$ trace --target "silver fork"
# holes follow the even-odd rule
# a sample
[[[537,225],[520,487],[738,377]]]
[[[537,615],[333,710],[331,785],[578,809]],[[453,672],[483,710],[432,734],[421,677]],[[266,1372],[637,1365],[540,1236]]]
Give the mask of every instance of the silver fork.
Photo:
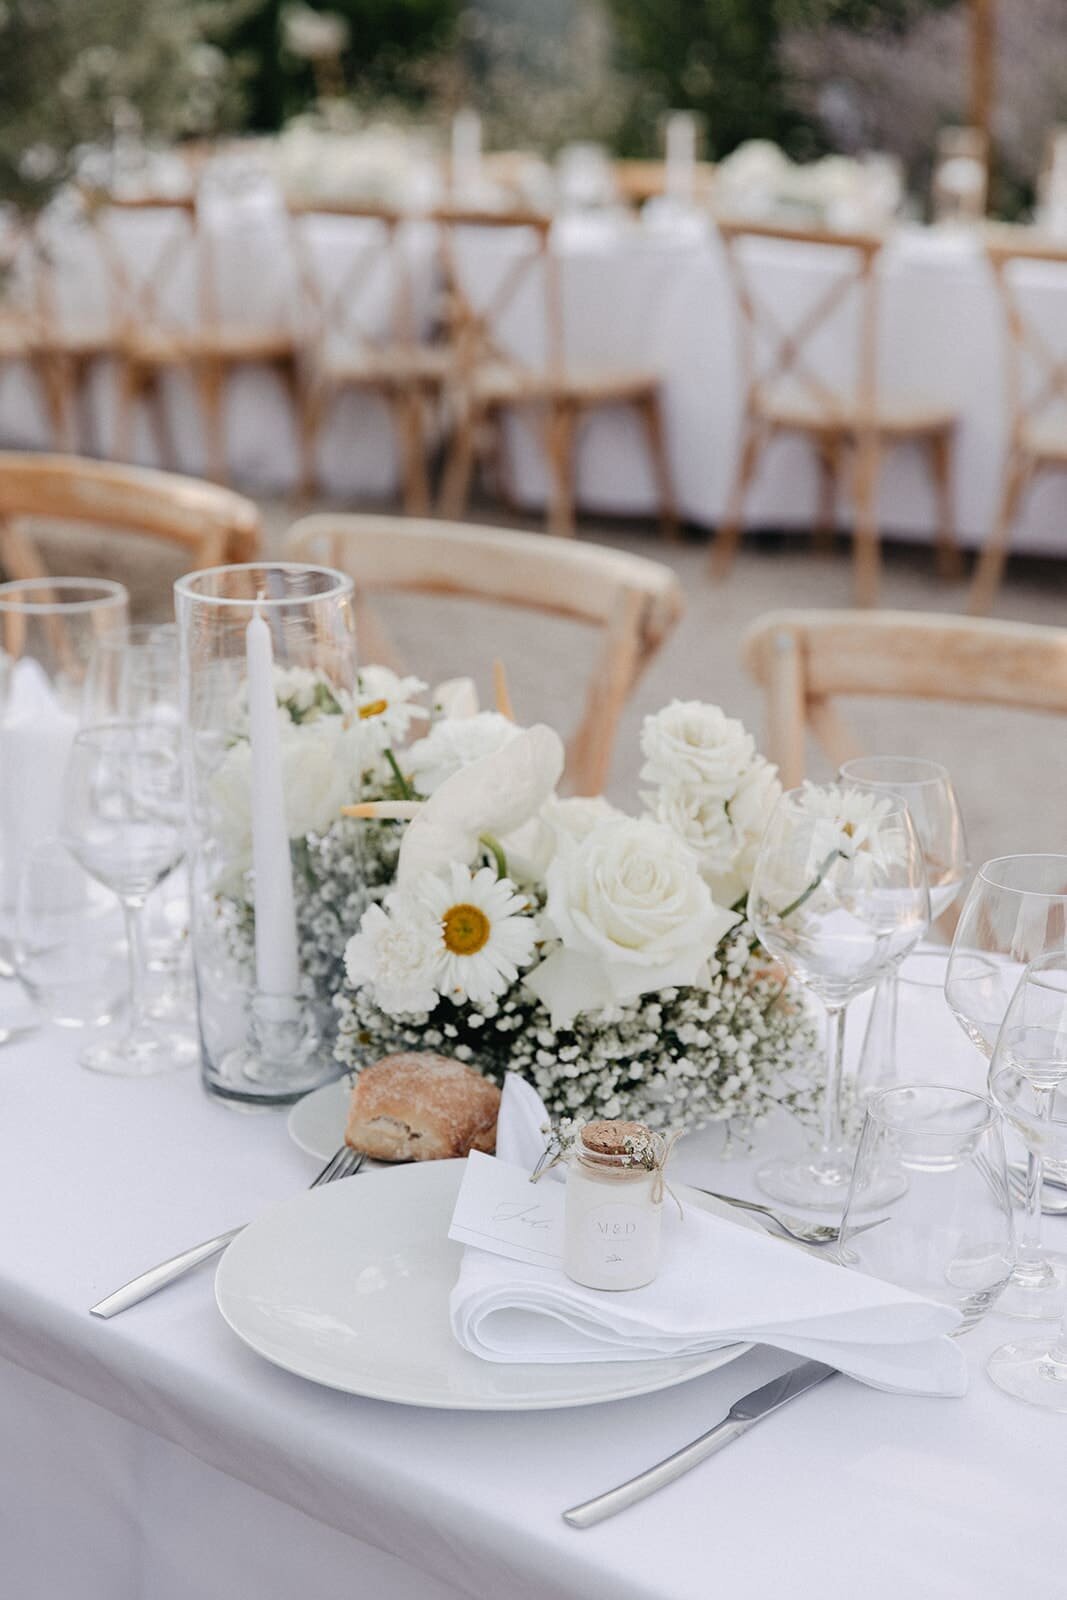
[[[221,1252],[243,1231],[247,1224],[238,1226],[188,1249],[144,1272],[90,1308],[91,1314],[103,1318],[109,1318],[139,1303]],[[343,1144],[308,1186],[312,1189],[354,1174],[360,1170],[367,1157]]]
[[[811,1222],[761,1204],[701,1188],[694,1185],[701,1192],[735,1207],[765,1216],[788,1236],[801,1243],[813,1245],[823,1245],[837,1243],[840,1238],[840,1226]],[[866,1222],[850,1229],[849,1237],[880,1225],[888,1219],[883,1218]]]

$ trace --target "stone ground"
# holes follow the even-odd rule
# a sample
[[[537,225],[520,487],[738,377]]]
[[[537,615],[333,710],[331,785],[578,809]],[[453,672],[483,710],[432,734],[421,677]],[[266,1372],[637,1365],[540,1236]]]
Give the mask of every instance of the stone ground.
[[[587,522],[580,537],[605,542],[672,564],[682,580],[688,605],[685,617],[642,682],[622,721],[608,793],[623,805],[636,797],[640,761],[637,742],[641,716],[675,697],[708,699],[746,721],[759,738],[762,727],[761,697],[739,664],[739,641],[750,620],[781,606],[837,607],[850,605],[850,565],[844,541],[832,554],[817,554],[804,536],[750,536],[728,583],[713,582],[708,575],[704,540],[665,545],[646,524]],[[858,700],[846,708],[863,747],[873,753],[912,753],[942,760],[958,785],[975,861],[1015,851],[1067,851],[1067,731],[1061,721],[1032,714],[932,704]],[[566,733],[573,724],[595,648],[595,635],[578,625],[450,599],[414,597],[383,605],[383,615],[410,669],[431,681],[467,672],[475,676],[487,697],[493,657],[505,660],[517,713],[524,721],[548,720]],[[101,537],[88,551],[79,533],[76,554],[59,530],[44,544],[51,571],[105,572],[130,584],[138,616],[167,615],[171,583],[182,567],[159,546],[131,553],[130,542]],[[882,604],[895,609],[961,611],[965,586],[944,584],[934,576],[928,547],[889,544],[886,551]],[[1067,618],[1067,563],[1016,559],[995,609],[1004,618],[1059,624]],[[263,505],[269,550],[276,551],[294,508],[277,500]],[[826,775],[826,765],[812,749],[810,775]]]

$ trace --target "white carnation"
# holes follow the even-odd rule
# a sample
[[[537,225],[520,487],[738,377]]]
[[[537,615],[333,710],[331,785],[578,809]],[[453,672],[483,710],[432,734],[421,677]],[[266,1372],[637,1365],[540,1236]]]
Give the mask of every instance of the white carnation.
[[[388,896],[384,908],[372,904],[363,915],[358,932],[347,943],[344,959],[347,978],[353,988],[372,985],[375,1003],[389,1015],[417,1014],[432,1010],[439,998],[435,982],[441,947],[440,926],[429,911],[411,896],[396,894]]]
[[[414,743],[406,753],[405,767],[419,793],[430,796],[450,777],[473,762],[495,753],[511,742],[522,731],[515,723],[497,712],[481,712],[476,715],[457,719],[445,719],[436,723],[425,736]]]

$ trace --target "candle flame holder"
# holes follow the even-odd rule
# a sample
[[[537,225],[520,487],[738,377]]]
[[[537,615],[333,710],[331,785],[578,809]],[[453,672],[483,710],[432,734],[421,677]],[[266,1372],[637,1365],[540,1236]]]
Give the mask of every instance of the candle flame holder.
[[[335,749],[357,690],[352,580],[333,569],[296,563],[270,562],[222,567],[185,575],[175,586],[181,657],[183,729],[188,812],[191,926],[204,1087],[213,1097],[243,1107],[286,1105],[340,1073],[332,1055],[333,1015],[308,967],[317,957],[313,934],[300,920],[299,889],[306,875],[306,839],[337,816],[341,800],[358,800],[358,771],[351,790],[338,797]]]

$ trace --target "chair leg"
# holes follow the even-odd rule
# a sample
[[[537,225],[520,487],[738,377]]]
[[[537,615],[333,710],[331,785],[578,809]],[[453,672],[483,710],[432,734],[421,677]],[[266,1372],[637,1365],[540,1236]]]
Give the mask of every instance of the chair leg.
[[[967,601],[967,612],[972,615],[986,615],[991,608],[1006,564],[1010,534],[1024,492],[1035,470],[1035,461],[1016,452],[1009,461],[996,522],[980,553]]]
[[[575,534],[575,464],[574,455],[575,411],[569,401],[551,401],[546,426],[546,440],[551,480],[547,527],[551,534],[572,538]]]
[[[165,375],[157,369],[152,371],[146,378],[143,392],[148,408],[160,465],[167,470],[176,471],[178,464],[166,408],[163,380]]]
[[[53,448],[63,451],[77,450],[77,446],[72,375],[69,363],[63,355],[56,353],[42,354],[35,363],[40,387],[44,398]]]
[[[444,519],[456,520],[462,517],[467,507],[475,459],[476,435],[482,419],[472,406],[464,406],[457,421],[443,474],[439,497],[439,513]]]
[[[217,483],[224,484],[228,481],[228,454],[225,435],[225,370],[221,362],[208,358],[199,362],[195,370],[195,378],[203,414],[207,452],[208,476]]]
[[[853,546],[855,601],[860,607],[872,607],[877,604],[880,576],[880,550],[877,520],[877,492],[881,458],[881,441],[873,430],[864,430],[858,439],[854,481],[855,519]]]
[[[661,397],[657,390],[640,399],[637,407],[639,418],[645,430],[650,461],[656,485],[662,536],[675,542],[680,536],[673,480],[663,424]]]
[[[426,464],[426,448],[422,400],[417,387],[413,386],[409,392],[398,397],[395,411],[401,443],[403,463],[403,505],[406,515],[425,516],[431,507]]]
[[[315,448],[318,420],[314,414],[310,388],[303,375],[299,359],[287,357],[279,361],[277,370],[289,396],[296,438],[298,461],[298,479],[297,496],[306,500],[313,496],[317,483]]]
[[[734,479],[723,518],[713,538],[710,553],[711,571],[716,578],[725,579],[731,570],[740,538],[742,515],[745,501],[768,437],[767,429],[759,419],[749,415],[745,420],[740,451]]]
[[[819,478],[816,519],[813,531],[813,545],[820,554],[832,554],[836,528],[836,516],[838,485],[840,473],[842,442],[835,434],[816,439],[816,448]]]
[[[962,577],[961,553],[956,540],[953,498],[953,434],[951,430],[943,430],[931,436],[929,443],[929,462],[934,485],[937,513],[937,525],[935,546],[937,574],[945,581],[956,581]]]
[[[128,360],[121,358],[117,373],[117,405],[114,442],[114,455],[119,461],[128,462],[133,458],[135,439],[135,420],[137,408],[144,389],[143,373]]]

